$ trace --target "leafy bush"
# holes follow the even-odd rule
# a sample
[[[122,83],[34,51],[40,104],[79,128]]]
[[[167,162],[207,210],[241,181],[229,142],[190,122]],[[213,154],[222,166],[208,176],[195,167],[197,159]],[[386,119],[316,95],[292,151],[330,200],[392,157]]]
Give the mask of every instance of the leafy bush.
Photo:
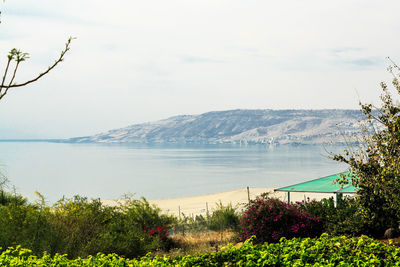
[[[237,208],[233,207],[234,206],[230,203],[225,206],[220,202],[221,203],[217,203],[217,205],[210,216],[208,216],[208,226],[210,230],[218,231],[221,230],[221,226],[224,229],[228,229],[237,230],[239,225],[240,215],[236,212]]]
[[[370,222],[364,215],[363,210],[358,200],[350,198],[342,202],[342,205],[339,206],[336,213],[332,215],[331,220],[327,228],[327,231],[332,234],[336,235],[359,236],[365,234],[372,236],[377,234],[371,231],[372,227],[369,227]]]
[[[121,203],[120,208],[121,212],[126,215],[128,220],[133,221],[131,222],[139,226],[143,229],[146,227],[154,228],[160,226],[168,226],[177,220],[174,217],[161,213],[161,209],[154,205],[151,205],[144,197],[139,200],[127,198]]]
[[[315,200],[316,199],[298,202],[295,203],[299,210],[303,212],[307,212],[315,216],[318,216],[324,223],[328,221],[332,215],[336,213],[337,209],[335,206],[335,203],[333,197],[329,198],[325,198],[319,201]]]
[[[360,104],[362,113],[365,115],[365,124],[360,124],[362,134],[358,138],[361,143],[358,147],[349,147],[345,149],[343,153],[334,155],[333,159],[337,161],[347,163],[353,176],[352,182],[354,186],[358,186],[357,194],[363,210],[362,216],[367,223],[368,232],[377,236],[382,236],[385,230],[390,227],[398,228],[400,221],[400,163],[399,159],[400,155],[400,104],[395,98],[400,95],[400,67],[391,60],[392,66],[389,66],[388,70],[393,78],[392,83],[396,96],[392,96],[386,83],[381,82],[382,93],[380,97],[381,102],[380,106],[376,107],[371,104]],[[345,179],[341,182],[346,183]]]
[[[26,203],[23,198],[17,195],[5,194],[6,205],[0,205],[0,246],[4,248],[11,246],[21,245],[31,250],[34,255],[41,256],[46,251],[51,255],[58,253],[67,254],[72,258],[94,255],[99,252],[108,253],[116,253],[133,258],[158,249],[168,249],[173,244],[167,234],[169,228],[174,220],[172,216],[162,215],[160,209],[151,205],[144,198],[140,200],[126,199],[120,206],[114,207],[104,206],[100,200],[89,200],[83,197],[77,196],[70,199],[63,199],[59,201],[52,207],[46,205],[43,196],[38,194],[40,200],[33,204]]]
[[[267,243],[255,245],[249,239],[239,248],[230,246],[219,252],[173,257],[147,255],[143,258],[130,260],[115,254],[106,255],[102,253],[92,256],[70,260],[64,255],[57,254],[53,257],[46,253],[42,258],[33,257],[30,251],[19,247],[7,249],[0,254],[0,266],[7,266],[400,266],[400,248],[395,247],[372,239],[365,236],[349,238],[344,236],[332,237],[324,233],[318,239],[300,238],[289,239],[283,238],[277,243]]]
[[[0,246],[5,247],[18,244],[31,249],[39,255],[46,250],[51,251],[52,246],[55,242],[56,236],[54,231],[49,224],[49,220],[51,216],[50,207],[45,208],[39,205],[33,204],[28,204],[26,198],[19,195],[3,192],[2,205],[0,205]]]
[[[97,242],[97,237],[107,229],[108,225],[117,213],[117,209],[114,207],[104,207],[99,199],[90,201],[86,197],[75,196],[71,199],[63,199],[57,202],[53,207],[53,216],[50,222],[53,228],[58,234],[58,242],[57,246],[51,253],[59,252],[69,254],[71,257],[86,256],[96,252],[92,245],[93,242]]]
[[[339,235],[358,236],[364,234],[372,234],[368,232],[369,227],[367,226],[368,222],[363,216],[362,212],[362,208],[357,198],[349,197],[344,197],[336,207],[335,206],[333,198],[325,199],[318,201],[314,200],[310,201],[297,202],[296,205],[300,211],[309,213],[317,217],[321,220],[323,227],[323,232],[335,235]]]
[[[174,220],[171,216],[161,214],[161,209],[149,204],[147,200],[143,198],[139,200],[127,198],[118,207],[111,207],[105,206],[98,200],[89,201],[85,198],[79,197],[74,197],[73,199],[60,201],[55,206],[55,227],[62,235],[60,239],[64,244],[56,251],[65,253],[73,257],[80,256],[94,255],[98,252],[111,253],[117,253],[130,257],[136,257],[157,249],[167,249],[172,245],[167,235],[149,235],[146,229],[156,229],[161,226],[166,231]]]
[[[277,242],[282,237],[292,238],[293,237],[313,237],[321,234],[322,228],[322,223],[320,219],[306,212],[302,212],[294,205],[288,204],[277,199],[269,198],[271,199],[258,199],[249,204],[241,220],[240,225],[241,230],[240,239],[243,241],[255,235],[257,237],[253,240],[257,243],[268,242]]]

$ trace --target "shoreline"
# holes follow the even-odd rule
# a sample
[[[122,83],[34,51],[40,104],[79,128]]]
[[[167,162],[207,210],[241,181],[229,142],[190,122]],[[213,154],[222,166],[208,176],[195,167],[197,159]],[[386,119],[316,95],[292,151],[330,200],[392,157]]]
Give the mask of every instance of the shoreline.
[[[148,199],[149,203],[155,205],[161,209],[163,213],[170,214],[179,217],[179,215],[189,217],[193,217],[197,215],[206,215],[207,211],[211,213],[216,208],[219,203],[221,203],[225,206],[231,203],[233,207],[238,207],[238,211],[243,210],[248,202],[248,197],[252,200],[256,199],[256,197],[261,195],[262,193],[269,192],[271,197],[275,197],[283,201],[287,201],[287,194],[284,192],[274,192],[275,187],[267,187],[263,188],[249,188],[249,196],[246,188],[239,189],[216,193],[201,195],[184,197],[153,199]],[[335,194],[323,193],[315,193],[291,192],[290,198],[292,202],[307,200],[309,198],[310,200],[314,199],[319,200],[326,198],[333,197]],[[118,205],[118,200],[113,200],[106,199],[102,200],[103,204],[113,206]]]

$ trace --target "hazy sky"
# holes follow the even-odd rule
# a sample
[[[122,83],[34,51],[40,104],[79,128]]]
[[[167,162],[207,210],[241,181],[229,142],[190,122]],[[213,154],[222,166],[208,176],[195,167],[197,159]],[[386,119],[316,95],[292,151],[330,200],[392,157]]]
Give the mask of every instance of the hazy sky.
[[[265,0],[107,0],[68,0],[9,0],[0,3],[3,18],[0,27],[0,68],[4,69],[7,52],[14,47],[30,53],[31,58],[21,66],[17,81],[21,82],[44,70],[55,60],[69,36],[77,37],[64,61],[55,70],[35,84],[13,90],[0,102],[0,138],[59,138],[94,134],[106,130],[181,114],[196,114],[210,111],[233,109],[285,109],[358,108],[358,101],[378,102],[380,81],[390,81],[390,76],[386,71],[388,55],[399,63],[400,31],[400,0],[338,0],[334,1],[304,0],[271,1]]]

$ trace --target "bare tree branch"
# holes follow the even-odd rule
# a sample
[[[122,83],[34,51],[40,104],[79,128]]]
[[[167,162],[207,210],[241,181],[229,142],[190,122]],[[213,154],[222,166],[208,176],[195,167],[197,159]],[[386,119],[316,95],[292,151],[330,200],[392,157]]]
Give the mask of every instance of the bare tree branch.
[[[8,60],[4,75],[3,76],[3,77],[0,89],[0,96],[5,82],[5,81],[8,71],[10,63],[12,59],[12,58],[9,57]]]
[[[5,92],[7,92],[9,88],[12,88],[24,86],[34,82],[38,80],[42,77],[48,73],[61,62],[63,61],[65,55],[69,50],[71,41],[76,38],[74,38],[70,37],[66,43],[64,49],[61,53],[59,57],[54,63],[53,65],[49,66],[47,70],[42,73],[41,73],[36,77],[23,83],[18,84],[14,84],[4,85],[4,83],[1,84],[0,90],[4,88],[6,88],[6,89],[2,95],[0,95],[0,100],[5,94]],[[4,81],[7,71],[7,69],[5,75],[3,78]],[[18,65],[18,59],[16,59]],[[9,61],[8,63],[7,67],[8,69]]]
[[[16,75],[16,73],[18,69],[20,62],[21,61],[17,61],[17,62],[14,69],[12,78],[11,79],[8,86],[6,88],[5,86],[5,91],[1,94],[0,95],[0,100],[6,95],[10,87],[10,86],[14,80]]]

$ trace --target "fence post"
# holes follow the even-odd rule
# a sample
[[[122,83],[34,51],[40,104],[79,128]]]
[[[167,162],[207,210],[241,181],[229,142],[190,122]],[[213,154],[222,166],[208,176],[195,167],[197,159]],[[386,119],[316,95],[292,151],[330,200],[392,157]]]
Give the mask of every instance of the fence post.
[[[247,190],[248,200],[249,205],[250,203],[250,195],[249,188],[247,185]]]
[[[220,227],[221,234],[220,232],[221,243],[223,240],[223,225],[221,222]]]

